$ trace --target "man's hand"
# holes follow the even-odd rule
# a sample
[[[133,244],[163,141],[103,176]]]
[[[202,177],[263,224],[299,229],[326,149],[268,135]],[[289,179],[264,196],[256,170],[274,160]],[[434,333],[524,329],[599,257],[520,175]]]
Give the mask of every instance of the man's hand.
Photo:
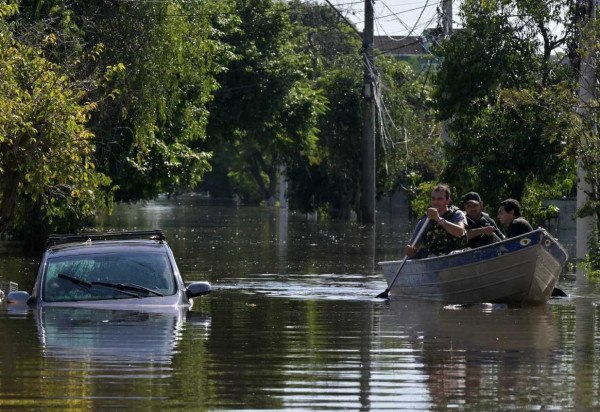
[[[486,226],[481,228],[484,235],[488,236],[492,236],[492,235],[494,232],[494,227],[492,226]]]
[[[404,248],[404,252],[406,256],[410,257],[414,256],[417,250],[416,248],[410,245],[406,245]]]
[[[440,216],[438,210],[435,208],[429,208],[427,211],[427,217],[431,220],[436,221],[436,222],[440,220]]]

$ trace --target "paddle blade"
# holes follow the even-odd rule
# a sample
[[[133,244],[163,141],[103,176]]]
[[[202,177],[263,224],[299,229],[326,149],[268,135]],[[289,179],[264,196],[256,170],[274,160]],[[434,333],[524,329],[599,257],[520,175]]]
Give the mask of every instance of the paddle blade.
[[[551,294],[552,297],[568,297],[568,295],[562,290],[558,288],[554,288]]]
[[[385,299],[389,300],[389,289],[386,289],[385,291],[380,294],[376,296],[376,298]]]

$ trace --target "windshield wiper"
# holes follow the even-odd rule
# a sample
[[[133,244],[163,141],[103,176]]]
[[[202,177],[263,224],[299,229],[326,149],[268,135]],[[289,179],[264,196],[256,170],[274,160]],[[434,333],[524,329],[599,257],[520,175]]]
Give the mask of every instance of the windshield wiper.
[[[86,287],[87,288],[91,288],[92,284],[82,279],[68,275],[67,275],[60,273],[57,276],[57,277],[68,280],[77,285]]]
[[[59,273],[57,276],[60,278],[68,280],[78,286],[83,287],[87,290],[91,289],[95,286],[103,286],[119,292],[132,297],[141,298],[140,294],[129,292],[118,287],[118,284],[113,284],[101,282],[89,282],[84,280],[77,277],[72,276]]]
[[[152,294],[156,296],[164,296],[163,294],[154,290],[139,285],[133,284],[116,283],[95,281],[90,283],[93,287],[95,285],[102,286],[117,290],[121,292],[130,294],[139,297],[138,294],[131,293],[126,291],[133,291],[144,292],[148,294]]]

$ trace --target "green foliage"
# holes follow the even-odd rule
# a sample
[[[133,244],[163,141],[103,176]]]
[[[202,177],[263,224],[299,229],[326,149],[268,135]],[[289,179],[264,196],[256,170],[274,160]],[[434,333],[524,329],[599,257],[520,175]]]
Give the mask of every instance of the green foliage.
[[[559,212],[558,208],[554,205],[543,206],[545,200],[556,198],[562,198],[571,195],[575,183],[576,175],[576,171],[572,169],[572,172],[568,179],[562,182],[557,181],[552,184],[544,184],[537,180],[528,181],[521,201],[522,209],[522,213],[525,218],[529,220],[532,226],[543,225],[545,220],[557,217]],[[497,203],[493,203],[494,207],[498,207],[499,202],[504,199],[500,199]]]
[[[353,210],[358,211],[361,192],[361,176],[364,102],[363,85],[364,62],[360,56],[360,39],[329,8],[316,6],[294,7],[297,17],[310,26],[308,35],[310,42],[307,46],[311,51],[318,78],[317,84],[327,98],[329,110],[320,118],[319,125],[320,134],[318,156],[311,161],[299,159],[288,167],[290,187],[288,192],[292,206],[306,212],[327,206],[329,216],[336,218],[348,218]],[[384,56],[378,56],[376,62],[379,76],[378,125],[376,139],[376,182],[378,195],[403,188],[414,189],[422,180],[433,179],[440,173],[443,164],[439,128],[428,103],[430,91],[430,86],[412,70],[408,63]]]
[[[206,147],[216,151],[225,151],[228,156],[219,156],[213,165],[214,173],[205,187],[212,191],[216,187],[226,185],[237,193],[248,194],[254,191],[263,200],[273,199],[280,167],[296,158],[314,159],[317,137],[317,118],[325,109],[325,101],[310,79],[311,69],[310,56],[303,51],[300,37],[294,37],[294,28],[283,5],[269,0],[233,0],[229,3],[238,15],[238,26],[223,37],[223,41],[230,45],[235,58],[228,64],[227,70],[217,76],[220,88],[210,106],[209,139]],[[215,176],[235,178],[224,182],[211,179]]]
[[[206,106],[217,86],[213,76],[219,69],[220,63],[216,55],[224,50],[221,44],[213,39],[212,25],[207,15],[218,7],[212,2],[194,3],[174,1],[156,3],[126,2],[103,6],[102,19],[95,20],[100,29],[95,41],[106,45],[107,51],[99,62],[109,67],[121,64],[125,67],[124,76],[115,78],[108,90],[120,90],[115,99],[104,99],[100,114],[92,119],[101,147],[106,149],[99,153],[99,163],[114,179],[120,188],[119,198],[129,200],[152,197],[165,192],[170,193],[195,186],[209,167],[210,154],[202,149],[208,117]]]
[[[550,204],[543,208],[542,209],[542,218],[545,219],[554,219],[559,217],[560,210],[556,205]]]
[[[431,105],[431,85],[426,77],[418,76],[405,62],[394,59],[380,57],[377,61],[380,71],[383,93],[382,121],[385,134],[378,136],[381,143],[378,147],[378,191],[392,192],[400,187],[407,192],[409,198],[413,199],[414,192],[420,183],[436,180],[440,176],[445,164],[440,124],[436,119],[436,114]]]
[[[280,173],[287,173],[291,206],[303,211],[326,210],[329,216],[347,218],[358,208],[361,189],[361,158],[364,64],[360,54],[361,42],[354,31],[327,5],[295,1],[249,0],[130,2],[39,0],[1,3],[3,53],[0,116],[1,173],[17,186],[4,185],[2,225],[22,225],[26,214],[57,225],[83,220],[115,195],[118,200],[136,200],[199,186],[215,194],[240,196],[255,203],[272,199]],[[449,181],[461,193],[476,189],[493,208],[505,197],[521,199],[529,219],[543,218],[542,199],[572,193],[575,180],[574,156],[580,156],[593,189],[581,214],[597,214],[600,210],[599,144],[589,122],[599,113],[594,99],[587,109],[591,119],[573,113],[577,102],[572,66],[550,57],[561,46],[572,56],[571,43],[579,37],[570,22],[572,10],[559,0],[465,0],[461,11],[466,26],[435,50],[442,64],[432,87],[429,77],[415,73],[418,64],[377,56],[379,78],[376,182],[378,195],[404,189],[418,215],[427,208],[433,180]],[[440,119],[445,122],[451,143],[442,145]],[[596,54],[598,42],[591,40],[581,49]],[[19,167],[37,163],[49,166],[23,172]],[[562,24],[565,33],[556,36],[549,27]],[[66,160],[60,172],[53,158],[54,154]],[[20,211],[13,198],[29,203]],[[54,185],[52,179],[68,179],[70,183]],[[18,145],[7,137],[21,135]],[[19,163],[8,155],[17,152]],[[9,172],[23,177],[15,180]]]
[[[597,220],[600,216],[600,161],[600,137],[598,133],[598,120],[600,116],[600,104],[598,98],[591,96],[587,104],[580,104],[578,118],[573,122],[572,133],[570,141],[580,163],[585,173],[587,201],[577,210],[577,216],[581,217],[592,216]],[[600,37],[600,19],[593,24],[590,24],[583,33],[583,41],[579,53],[584,57],[597,55],[600,51],[600,45],[598,41]],[[597,73],[595,82],[597,83]]]
[[[298,156],[288,159],[286,174],[289,182],[288,197],[292,208],[305,212],[319,211],[319,215],[326,215],[332,218],[349,218],[352,210],[358,210],[360,186],[360,178],[362,122],[362,66],[358,53],[360,43],[355,34],[328,5],[306,4],[296,1],[291,4],[292,17],[297,23],[294,28],[298,38],[303,40],[300,47],[307,51],[313,70],[315,88],[320,90],[326,100],[326,111],[319,116],[317,125],[319,138],[311,156]]]
[[[29,240],[43,236],[52,231],[76,228],[85,220],[110,203],[112,194],[108,189],[111,179],[96,170],[93,157],[94,152],[93,135],[85,126],[90,113],[96,107],[93,103],[79,104],[85,97],[59,68],[45,59],[40,51],[19,42],[15,39],[5,20],[0,20],[0,233],[24,233]],[[5,16],[12,11],[0,4],[0,14]]]
[[[588,239],[588,249],[589,251],[585,259],[584,264],[586,271],[587,276],[592,279],[600,280],[600,239],[598,225],[597,223],[595,229],[589,234]]]
[[[437,184],[436,182],[428,181],[420,183],[414,192],[411,199],[410,204],[413,215],[419,217],[419,218],[425,215],[431,203],[431,193],[433,189]]]
[[[443,57],[443,63],[436,80],[435,103],[442,120],[446,120],[451,142],[445,149],[447,164],[441,179],[454,183],[461,192],[476,190],[492,203],[510,197],[522,200],[529,184],[539,184],[553,191],[563,191],[565,182],[574,183],[573,151],[569,149],[568,137],[575,115],[573,111],[576,101],[572,74],[560,62],[550,59],[549,51],[564,43],[565,39],[548,38],[549,44],[539,42],[550,33],[549,27],[558,9],[566,13],[565,6],[555,2],[513,0],[509,1],[466,1],[461,9],[465,23],[465,28],[443,43],[437,52]]]
[[[319,79],[318,85],[328,100],[328,110],[319,120],[320,135],[318,157],[300,158],[289,164],[287,174],[290,180],[289,194],[291,206],[304,212],[310,212],[324,206],[331,210],[327,213],[334,218],[348,218],[352,209],[357,210],[360,186],[361,140],[362,133],[361,122],[361,102],[360,89],[361,79],[358,62],[347,61],[348,66],[331,69]]]
[[[45,45],[45,54],[91,90],[90,99],[99,103],[90,120],[90,127],[94,132],[97,145],[96,162],[99,169],[109,175],[118,188],[116,195],[119,200],[134,200],[153,197],[162,192],[170,193],[196,185],[209,167],[210,154],[201,149],[208,117],[207,105],[217,85],[213,76],[230,56],[218,40],[220,34],[213,29],[212,12],[221,11],[220,5],[213,2],[186,2],[177,0],[156,2],[108,2],[101,0],[67,2],[31,0],[22,3],[24,18],[21,23],[25,37],[38,43],[51,38]],[[221,14],[221,22],[227,21],[227,14]]]

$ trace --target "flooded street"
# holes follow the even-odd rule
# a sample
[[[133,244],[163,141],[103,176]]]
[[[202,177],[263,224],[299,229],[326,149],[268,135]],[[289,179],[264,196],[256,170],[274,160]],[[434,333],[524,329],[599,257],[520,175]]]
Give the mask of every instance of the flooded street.
[[[131,206],[119,205],[111,217],[99,217],[95,227],[104,230],[163,229],[185,281],[206,280],[213,284],[213,294],[195,300],[192,310],[136,312],[77,309],[12,310],[0,304],[0,410],[102,410],[124,408],[139,410],[320,410],[331,409],[354,410],[598,410],[600,406],[600,285],[572,272],[561,277],[558,286],[571,296],[542,306],[513,308],[502,305],[448,306],[423,301],[392,298],[389,302],[373,298],[387,288],[377,261],[397,259],[411,229],[403,213],[379,213],[377,225],[341,222],[311,222],[286,210],[235,206],[189,196]],[[0,281],[17,281],[21,289],[31,290],[40,254],[23,254],[18,244],[0,242]]]

